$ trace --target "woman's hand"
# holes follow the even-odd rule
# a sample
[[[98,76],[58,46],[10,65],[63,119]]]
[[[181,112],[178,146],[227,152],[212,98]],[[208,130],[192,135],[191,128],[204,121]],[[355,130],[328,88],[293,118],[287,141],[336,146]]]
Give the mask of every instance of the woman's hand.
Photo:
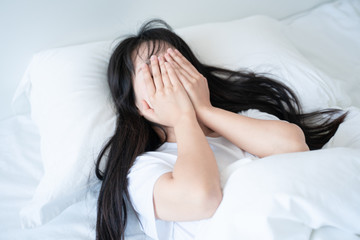
[[[148,102],[143,100],[142,114],[149,120],[172,128],[176,139],[178,156],[172,172],[165,173],[159,177],[154,186],[153,193],[155,216],[160,219],[170,221],[191,221],[203,219],[211,217],[214,213],[222,200],[222,194],[219,173],[216,161],[214,155],[202,130],[198,123],[193,105],[187,93],[170,63],[164,61],[163,56],[158,59],[152,57],[151,62],[152,78],[147,64],[143,65],[141,70],[146,86],[146,90],[148,97]],[[186,195],[186,199],[182,197]]]
[[[209,91],[207,80],[202,74],[200,74],[194,66],[177,50],[172,50],[170,47],[165,55],[165,59],[172,65],[178,77],[185,89],[188,94],[195,109],[198,115],[200,114],[202,110],[209,109],[212,107],[210,100],[210,96]]]
[[[175,127],[181,120],[181,119],[190,117],[195,119],[195,111],[189,98],[185,90],[181,84],[177,76],[173,67],[169,63],[165,62],[163,57],[159,57],[159,59],[155,56],[151,56],[151,68],[153,76],[152,78],[150,72],[148,65],[144,64],[141,70],[149,99],[149,103],[144,100],[142,102],[143,109],[142,110],[144,117],[153,122],[155,122],[168,127]]]
[[[191,63],[176,50],[168,49],[168,54],[165,54],[165,59],[174,66],[176,73],[189,96],[194,106],[197,115],[204,125],[227,139],[240,148],[248,152],[261,157],[282,153],[308,150],[302,130],[297,126],[283,121],[273,120],[260,120],[247,117],[228,111],[218,108],[212,106],[210,102],[209,91],[207,81],[196,69]]]

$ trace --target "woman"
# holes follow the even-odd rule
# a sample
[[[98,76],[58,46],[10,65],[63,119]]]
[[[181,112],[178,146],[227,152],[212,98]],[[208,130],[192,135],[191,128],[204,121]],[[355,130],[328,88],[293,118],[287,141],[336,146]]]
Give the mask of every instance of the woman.
[[[103,181],[98,201],[97,239],[123,239],[127,218],[126,199],[136,211],[145,233],[155,239],[192,239],[196,234],[196,227],[214,214],[222,199],[222,187],[220,181],[220,173],[233,162],[244,158],[253,160],[275,154],[320,149],[334,134],[339,126],[344,120],[346,113],[331,109],[304,114],[296,96],[289,88],[273,79],[252,72],[234,71],[206,65],[199,62],[185,42],[171,30],[167,24],[160,20],[152,20],[142,26],[138,34],[127,38],[120,42],[112,54],[108,68],[108,81],[112,96],[118,115],[116,131],[98,156],[96,172],[98,178]],[[105,168],[100,171],[100,165],[106,154]]]

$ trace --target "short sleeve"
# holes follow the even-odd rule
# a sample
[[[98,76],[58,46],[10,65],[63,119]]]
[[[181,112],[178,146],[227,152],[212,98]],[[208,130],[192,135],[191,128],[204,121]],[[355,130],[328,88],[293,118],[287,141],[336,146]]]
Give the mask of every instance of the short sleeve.
[[[244,116],[253,118],[257,119],[266,120],[280,120],[279,118],[271,114],[264,112],[262,112],[256,109],[250,109],[243,111],[239,112],[239,114]]]
[[[157,232],[155,214],[153,204],[153,191],[155,183],[160,176],[168,172],[172,171],[176,160],[176,156],[160,153],[150,152],[142,155],[137,158],[128,175],[128,189],[131,202],[135,210],[139,214],[139,218],[141,222],[142,228],[145,234],[154,239],[158,239],[158,234]]]

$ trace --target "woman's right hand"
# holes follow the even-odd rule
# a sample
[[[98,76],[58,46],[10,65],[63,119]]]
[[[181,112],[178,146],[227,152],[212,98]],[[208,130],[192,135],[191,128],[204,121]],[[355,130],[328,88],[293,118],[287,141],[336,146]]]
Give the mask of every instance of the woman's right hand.
[[[159,59],[155,56],[151,56],[151,67],[153,78],[151,75],[149,67],[146,63],[143,65],[141,71],[145,84],[149,103],[143,99],[142,104],[142,112],[145,118],[153,122],[170,127],[174,127],[185,118],[191,118],[196,119],[196,115],[192,103],[177,76],[173,67],[169,63],[165,62],[163,57],[159,57]]]

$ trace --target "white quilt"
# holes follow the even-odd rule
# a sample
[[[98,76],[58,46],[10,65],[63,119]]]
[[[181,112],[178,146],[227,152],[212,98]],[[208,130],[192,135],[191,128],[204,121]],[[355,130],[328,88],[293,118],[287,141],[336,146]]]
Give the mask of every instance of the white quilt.
[[[351,108],[348,120],[343,124],[330,142],[326,145],[325,149],[309,152],[275,155],[244,164],[240,161],[229,166],[222,174],[224,182],[224,193],[222,202],[212,219],[204,224],[197,239],[201,240],[224,239],[265,239],[269,240],[322,239],[360,239],[360,130],[359,126],[360,118],[360,111],[356,108]]]

